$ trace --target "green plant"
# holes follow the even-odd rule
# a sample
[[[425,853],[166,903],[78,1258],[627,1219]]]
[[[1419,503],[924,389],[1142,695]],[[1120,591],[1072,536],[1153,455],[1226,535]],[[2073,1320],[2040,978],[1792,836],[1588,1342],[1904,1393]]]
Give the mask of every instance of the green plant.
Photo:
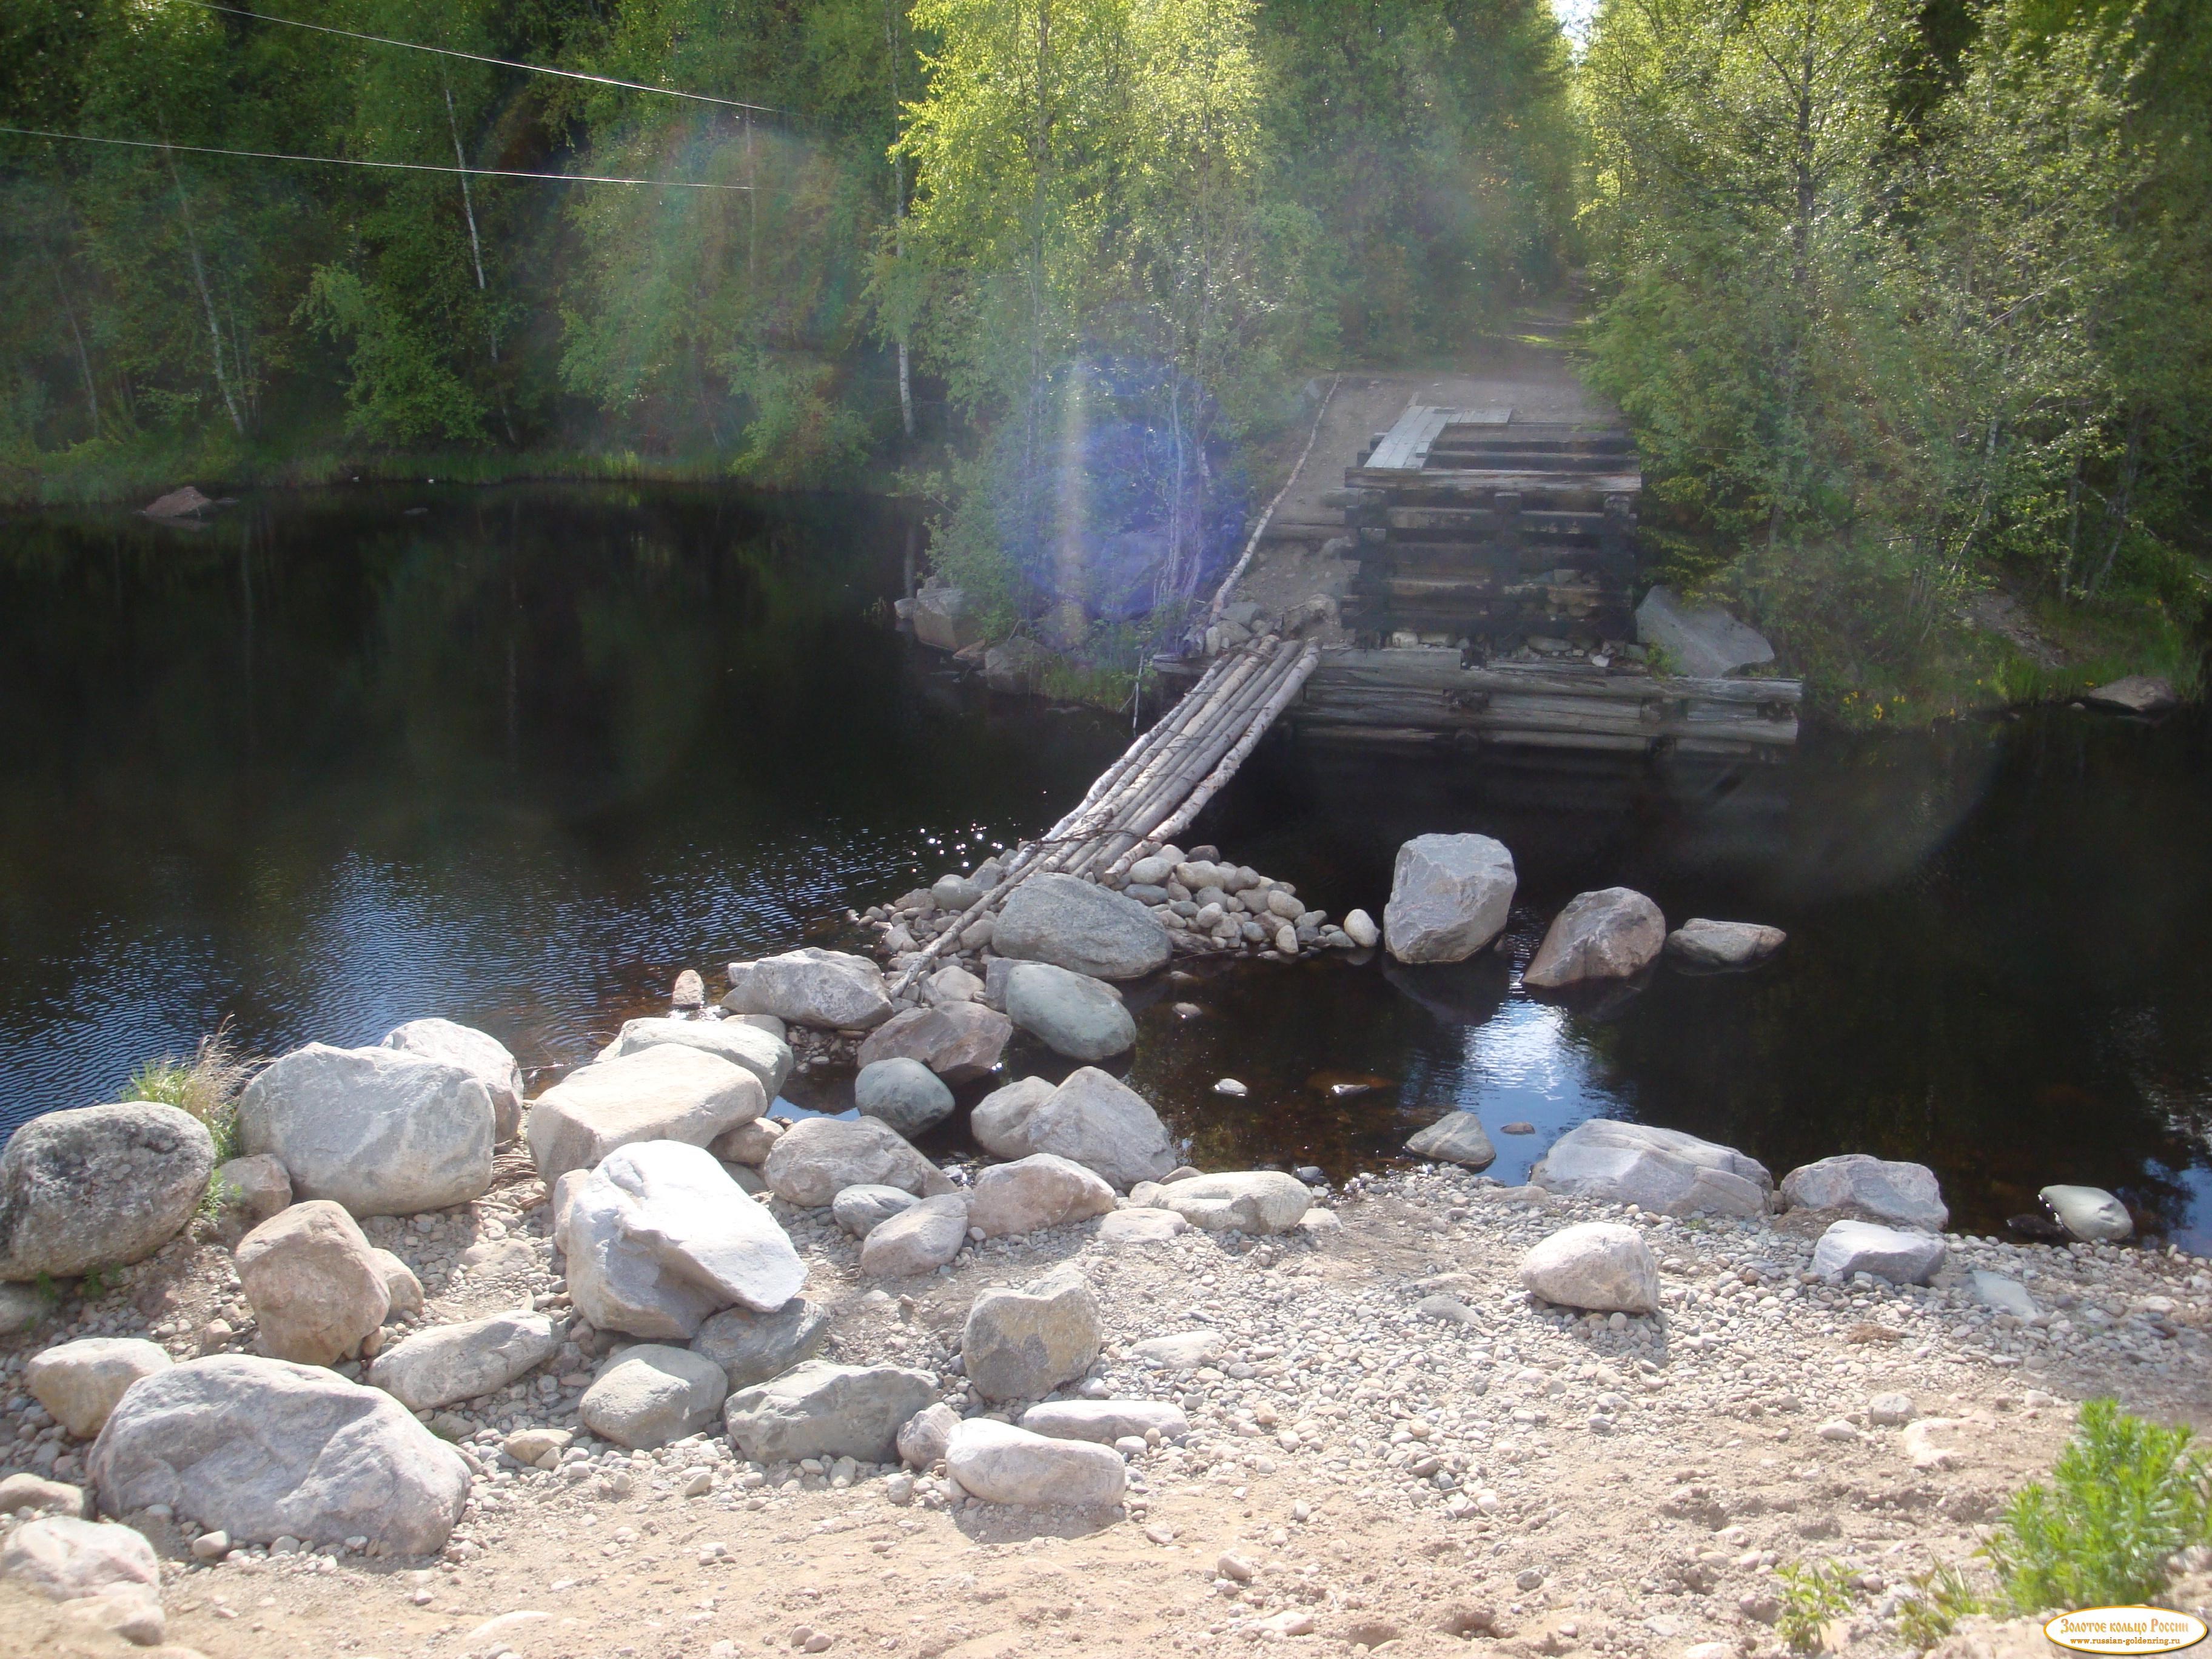
[[[2054,1466],[2051,1484],[2033,1483],[2013,1496],[1985,1549],[2011,1601],[2021,1612],[2140,1602],[2165,1586],[2166,1559],[2176,1551],[2206,1537],[2212,1517],[2212,1470],[2191,1447],[2191,1431],[2186,1425],[2167,1428],[2122,1412],[2112,1399],[2085,1402],[2073,1437]]]
[[[119,1273],[116,1267],[105,1264],[94,1266],[81,1276],[78,1285],[78,1296],[86,1303],[96,1302],[105,1297],[118,1287],[120,1282]]]
[[[1832,1559],[1824,1562],[1785,1564],[1777,1571],[1782,1583],[1782,1607],[1776,1624],[1777,1632],[1791,1649],[1802,1652],[1816,1651],[1823,1644],[1825,1626],[1850,1611],[1850,1582],[1842,1564]]]
[[[1921,1652],[1933,1647],[1951,1634],[1959,1620],[1989,1610],[1989,1605],[1957,1567],[1943,1564],[1911,1578],[1911,1592],[1902,1601],[1897,1614],[1899,1631],[1909,1646]]]
[[[145,1062],[127,1083],[127,1097],[172,1105],[190,1114],[206,1127],[213,1141],[217,1164],[240,1156],[242,1151],[236,1119],[237,1098],[258,1063],[235,1048],[227,1020],[216,1032],[202,1038],[191,1059],[165,1055]],[[217,1182],[212,1179],[200,1208],[210,1217],[222,1207]]]

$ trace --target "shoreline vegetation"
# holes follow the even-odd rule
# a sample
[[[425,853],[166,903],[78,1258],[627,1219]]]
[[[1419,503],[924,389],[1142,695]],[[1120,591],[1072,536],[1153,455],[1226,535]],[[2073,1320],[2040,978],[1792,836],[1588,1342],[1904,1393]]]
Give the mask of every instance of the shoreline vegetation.
[[[1609,5],[1571,46],[1543,0],[1370,0],[1354,32],[1322,0],[1060,0],[1053,13],[975,0],[505,4],[345,0],[345,40],[243,13],[22,2],[0,20],[0,124],[54,137],[0,136],[0,283],[30,300],[0,320],[0,498],[27,505],[146,500],[183,483],[279,489],[384,479],[660,482],[899,493],[927,504],[932,574],[969,595],[987,633],[1060,648],[1065,690],[1110,698],[1119,671],[1058,641],[1093,631],[1115,651],[1212,590],[1304,422],[1299,390],[1323,364],[1437,366],[1543,297],[1572,293],[1589,317],[1571,335],[1588,380],[1622,409],[1643,459],[1644,576],[1731,609],[1771,637],[1822,718],[1850,728],[1921,725],[2146,673],[2201,693],[2212,497],[2212,175],[2203,151],[2212,21],[2185,0],[1684,0],[1666,15]]]

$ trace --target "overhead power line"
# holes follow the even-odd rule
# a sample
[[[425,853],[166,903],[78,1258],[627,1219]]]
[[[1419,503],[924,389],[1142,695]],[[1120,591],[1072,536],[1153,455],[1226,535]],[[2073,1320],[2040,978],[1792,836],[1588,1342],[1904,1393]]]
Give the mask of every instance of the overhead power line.
[[[182,0],[185,3],[202,9],[271,24],[287,26],[358,40],[565,79],[764,113],[782,114],[776,107],[622,80],[615,77],[548,67],[403,40],[248,10],[206,0]]]
[[[0,125],[0,134],[139,149],[321,165],[561,182],[701,189],[750,192],[752,185],[709,182],[484,168],[233,149],[207,146],[82,135]]]

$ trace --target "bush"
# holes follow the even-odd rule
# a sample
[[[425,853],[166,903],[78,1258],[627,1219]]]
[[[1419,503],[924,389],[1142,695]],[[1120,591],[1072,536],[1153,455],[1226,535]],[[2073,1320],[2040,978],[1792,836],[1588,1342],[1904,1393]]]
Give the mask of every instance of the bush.
[[[2212,1515],[2212,1470],[2190,1447],[2191,1431],[2185,1425],[2168,1429],[2121,1412],[2109,1398],[2084,1404],[2075,1436],[2056,1463],[2049,1486],[2036,1482],[2014,1495],[1985,1550],[2008,1595],[2021,1613],[2141,1602],[2164,1588],[2169,1556],[2205,1538]]]
[[[1777,1631],[1791,1650],[1812,1653],[1822,1645],[1826,1625],[1850,1613],[1850,1586],[1848,1574],[1839,1562],[1830,1561],[1809,1564],[1789,1563],[1777,1572],[1782,1584],[1782,1607],[1776,1624]]]
[[[228,1022],[214,1034],[202,1038],[191,1059],[167,1055],[147,1061],[129,1080],[125,1097],[173,1105],[197,1118],[210,1130],[218,1164],[241,1155],[236,1119],[237,1099],[258,1063],[239,1052],[229,1036]]]
[[[1988,1606],[1957,1567],[1942,1564],[1911,1579],[1911,1591],[1899,1606],[1897,1619],[1899,1632],[1909,1647],[1923,1653],[1949,1636],[1960,1619],[1988,1611]]]

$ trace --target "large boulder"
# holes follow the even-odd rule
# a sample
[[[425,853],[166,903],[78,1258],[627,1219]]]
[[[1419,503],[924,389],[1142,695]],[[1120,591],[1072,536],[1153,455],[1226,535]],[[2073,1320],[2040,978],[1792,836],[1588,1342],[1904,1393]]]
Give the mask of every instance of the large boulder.
[[[477,1077],[460,1066],[391,1048],[341,1048],[316,1042],[287,1054],[260,1073],[246,1089],[238,1105],[238,1127],[244,1152],[276,1156],[290,1176],[295,1198],[335,1200],[356,1216],[405,1215],[468,1203],[489,1189],[497,1118],[489,1091]]]
[[[1413,1157],[1456,1164],[1474,1170],[1482,1170],[1496,1160],[1497,1153],[1476,1112],[1455,1109],[1413,1135],[1405,1144],[1405,1150]]]
[[[526,1138],[540,1177],[549,1184],[570,1170],[593,1168],[618,1147],[645,1141],[677,1141],[703,1148],[731,1128],[759,1116],[768,1103],[764,1089],[754,1073],[717,1054],[684,1045],[657,1044],[580,1068],[537,1099],[529,1115]]]
[[[1042,1097],[1031,1080],[994,1092],[971,1114],[971,1132],[986,1149],[1004,1158],[1018,1159],[1043,1152],[1063,1157],[1097,1172],[1119,1189],[1165,1176],[1178,1162],[1164,1124],[1144,1097],[1103,1071],[1085,1066]]]
[[[1740,1152],[1681,1132],[1597,1118],[1578,1126],[1556,1141],[1531,1172],[1530,1183],[1553,1192],[1624,1204],[1676,1216],[1703,1212],[1739,1217],[1763,1216],[1768,1208],[1772,1178],[1764,1166]]]
[[[1167,930],[1146,904],[1070,874],[1046,873],[1024,880],[1006,900],[996,917],[991,947],[1000,957],[1047,963],[1100,980],[1127,980],[1150,974],[1167,963],[1171,950]]]
[[[965,1194],[950,1194],[922,1199],[873,1227],[861,1243],[859,1265],[863,1273],[875,1277],[907,1277],[931,1272],[951,1261],[966,1242],[969,1223],[969,1202]]]
[[[1170,1402],[1139,1400],[1107,1399],[1046,1401],[1030,1407],[1021,1416],[1020,1427],[1052,1438],[1085,1440],[1109,1446],[1125,1437],[1142,1437],[1157,1431],[1164,1441],[1178,1443],[1187,1438],[1192,1428],[1183,1407]]]
[[[830,1333],[830,1317],[821,1307],[802,1297],[793,1297],[779,1310],[765,1314],[742,1308],[727,1309],[706,1319],[691,1341],[691,1351],[721,1366],[730,1389],[744,1389],[780,1375],[817,1352]]]
[[[141,1102],[55,1111],[32,1119],[16,1129],[0,1154],[0,1281],[73,1278],[94,1267],[125,1265],[152,1255],[186,1224],[204,1194],[216,1159],[210,1133],[196,1118],[172,1105]]]
[[[64,1343],[34,1354],[23,1367],[23,1380],[33,1397],[71,1435],[84,1440],[95,1437],[122,1395],[140,1378],[171,1368],[170,1356],[155,1343],[141,1339],[94,1337]]]
[[[1473,834],[1428,834],[1402,843],[1395,862],[1391,894],[1384,909],[1382,935],[1387,951],[1399,961],[1412,963],[1462,962],[1491,944],[1505,927],[1518,879],[1510,851],[1491,837]]]
[[[289,1535],[318,1544],[363,1536],[384,1554],[424,1555],[441,1550],[469,1498],[470,1470],[457,1451],[438,1440],[393,1397],[320,1369],[241,1355],[220,1355],[181,1364],[134,1384],[114,1409],[89,1455],[88,1469],[106,1511],[125,1515],[164,1504],[179,1517],[249,1544]]]
[[[313,1200],[290,1206],[245,1235],[233,1253],[235,1269],[258,1327],[261,1346],[273,1358],[310,1365],[328,1365],[353,1354],[364,1339],[381,1327],[390,1312],[390,1293],[384,1272],[357,1223],[344,1206],[329,1200]]]
[[[922,1061],[904,1056],[875,1060],[862,1066],[854,1080],[854,1102],[860,1115],[885,1123],[903,1136],[919,1134],[951,1117],[955,1109],[954,1098],[947,1085]]]
[[[2180,700],[2171,681],[2157,676],[2131,675],[2095,688],[2083,694],[2083,701],[2093,707],[2113,712],[2142,715],[2164,713],[2178,707]]]
[[[915,637],[921,643],[945,652],[960,652],[983,639],[983,625],[980,608],[973,603],[966,591],[956,586],[939,586],[924,588],[915,596],[909,615]]]
[[[1086,1277],[1073,1266],[1063,1266],[1020,1288],[986,1290],[974,1299],[963,1328],[961,1351],[967,1376],[977,1393],[993,1400],[1035,1400],[1085,1373],[1098,1356],[1103,1338],[1098,1304]]]
[[[1039,1039],[1055,1053],[1086,1063],[1103,1060],[1133,1047],[1137,1035],[1135,1024],[1122,1000],[1103,981],[1046,963],[1018,963],[1006,980],[1005,1008],[1013,1024]]]
[[[974,1176],[967,1224],[988,1237],[1019,1235],[1112,1212],[1115,1206],[1115,1189],[1100,1175],[1069,1159],[1051,1153],[1039,1153],[1010,1163],[986,1167]]]
[[[729,1390],[726,1372],[716,1361],[690,1350],[647,1343],[623,1350],[604,1366],[579,1403],[579,1418],[595,1435],[633,1449],[650,1449],[707,1429],[720,1412]]]
[[[1789,1171],[1780,1185],[1781,1197],[1789,1208],[1850,1211],[1878,1222],[1939,1233],[1948,1225],[1948,1215],[1935,1172],[1922,1164],[1880,1159],[1869,1155],[1854,1153],[1826,1158]]]
[[[986,1417],[963,1421],[950,1435],[945,1455],[947,1473],[963,1492],[988,1502],[1010,1505],[1100,1508],[1121,1503],[1127,1486],[1127,1468],[1121,1456],[1113,1449],[1079,1440],[1053,1438]]]
[[[964,1083],[984,1076],[995,1068],[1014,1028],[1006,1016],[974,1001],[957,1001],[937,1006],[904,1011],[875,1030],[861,1044],[855,1057],[863,1068],[880,1060],[900,1058],[918,1061],[948,1083]]]
[[[764,1464],[849,1456],[860,1462],[887,1463],[895,1461],[897,1432],[911,1418],[936,1401],[938,1392],[933,1376],[925,1371],[890,1366],[855,1367],[809,1360],[774,1378],[730,1395],[723,1414],[729,1437],[746,1458]]]
[[[534,1312],[519,1310],[422,1330],[376,1356],[368,1380],[418,1413],[482,1396],[507,1385],[558,1352],[562,1340],[550,1316]]]
[[[380,1045],[460,1067],[481,1081],[490,1096],[494,1109],[495,1142],[504,1144],[520,1133],[524,1109],[524,1079],[515,1055],[489,1033],[441,1018],[425,1018],[407,1022],[387,1032]]]
[[[605,1062],[666,1043],[696,1048],[718,1056],[752,1073],[760,1083],[766,1100],[772,1103],[780,1092],[793,1065],[793,1051],[782,1036],[739,1019],[704,1019],[659,1017],[626,1020],[614,1041],[599,1052],[599,1060]]]
[[[2105,1189],[2083,1185],[2057,1184],[2041,1188],[2039,1196],[2047,1205],[2069,1235],[2077,1239],[2091,1242],[2115,1242],[2132,1236],[2133,1221],[2125,1207],[2117,1197]]]
[[[790,1023],[827,1029],[868,1029],[884,1022],[892,1012],[888,990],[878,964],[863,957],[812,946],[749,963],[730,963],[731,988],[721,1001],[732,1013],[771,1015]]]
[[[1778,952],[1787,941],[1787,934],[1781,929],[1765,925],[1692,918],[1667,935],[1666,952],[1692,968],[1708,970],[1736,969],[1753,966]]]
[[[796,1122],[775,1142],[763,1167],[763,1174],[777,1197],[805,1208],[830,1205],[838,1192],[854,1185],[883,1184],[927,1196],[952,1191],[953,1184],[938,1167],[886,1124],[870,1116],[853,1119],[811,1118]]]
[[[683,1142],[653,1141],[620,1148],[593,1170],[572,1200],[559,1234],[574,1310],[595,1327],[647,1338],[691,1338],[708,1316],[733,1304],[764,1312],[780,1308],[800,1290],[806,1270],[781,1226],[763,1207],[733,1183],[709,1152]]]
[[[1152,1202],[1184,1217],[1193,1225],[1208,1231],[1234,1231],[1251,1235],[1278,1234],[1294,1230],[1311,1206],[1311,1192],[1304,1182],[1285,1172],[1261,1170],[1196,1176],[1169,1182],[1157,1193]]]
[[[0,1578],[26,1583],[50,1599],[86,1611],[94,1621],[143,1646],[160,1643],[166,1631],[161,1602],[158,1559],[148,1539],[131,1527],[63,1516],[36,1517],[17,1528],[0,1547]]]
[[[1526,1253],[1519,1270],[1524,1288],[1543,1301],[1579,1310],[1650,1314],[1659,1308],[1661,1286],[1657,1262],[1638,1230],[1617,1223],[1588,1223],[1569,1226],[1547,1237]]]
[[[1848,1219],[1834,1222],[1816,1243],[1813,1259],[1813,1271],[1833,1279],[1844,1279],[1862,1272],[1900,1284],[1926,1284],[1942,1265],[1948,1252],[1944,1239],[1934,1235]]]
[[[1742,668],[1772,662],[1775,653],[1765,637],[1716,606],[1692,606],[1662,584],[1651,588],[1636,611],[1638,642],[1663,651],[1667,666],[1674,673],[1692,678],[1719,678]]]
[[[1554,919],[1536,954],[1522,975],[1522,984],[1529,988],[1558,989],[1592,981],[1626,979],[1638,974],[1656,960],[1667,942],[1667,927],[1658,907],[1645,896],[1622,886],[1578,894]]]

